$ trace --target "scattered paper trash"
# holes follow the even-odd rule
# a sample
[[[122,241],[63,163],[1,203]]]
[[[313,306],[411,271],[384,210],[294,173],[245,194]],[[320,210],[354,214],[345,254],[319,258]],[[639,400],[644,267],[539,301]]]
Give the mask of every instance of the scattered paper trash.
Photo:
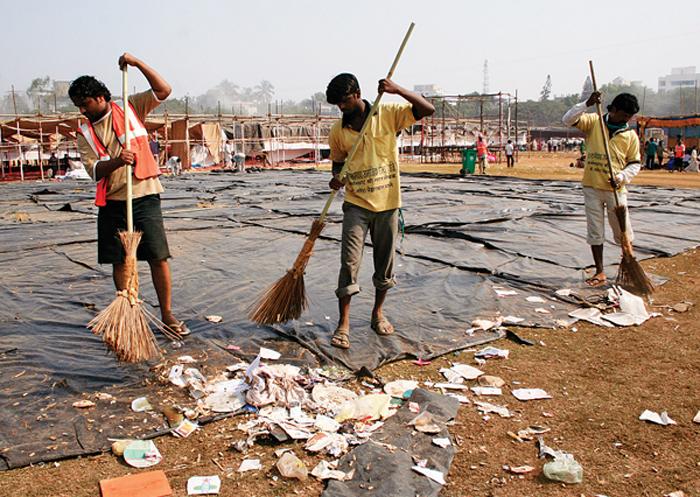
[[[87,408],[94,407],[95,403],[92,401],[85,399],[81,400],[80,400],[73,403],[72,406],[76,408]]]
[[[128,443],[124,449],[123,457],[126,463],[135,468],[145,468],[153,466],[159,463],[163,458],[152,440],[136,440]]]
[[[446,484],[443,473],[437,470],[427,468],[416,465],[411,468],[418,473],[423,475],[436,482],[442,485]]]
[[[694,418],[693,417],[693,422],[699,424],[700,424],[700,409],[696,414]]]
[[[243,473],[241,472],[253,471],[262,469],[261,463],[259,459],[244,459],[241,463],[237,471]]]
[[[390,395],[395,398],[407,398],[411,395],[413,390],[418,387],[418,382],[411,380],[396,380],[386,384],[384,387],[384,392]]]
[[[186,438],[200,427],[198,424],[188,419],[184,419],[182,422],[173,429],[173,433],[182,438]]]
[[[653,411],[648,410],[644,410],[638,419],[665,426],[678,424],[674,420],[670,418],[667,412],[665,411],[660,414]]]
[[[114,400],[114,396],[110,394],[101,392],[99,392],[95,394],[95,398],[99,400],[108,401]]]
[[[409,426],[413,426],[416,430],[423,433],[436,434],[441,431],[441,427],[436,423],[432,414],[427,411],[423,411],[408,423]]]
[[[572,290],[568,288],[564,288],[564,289],[555,290],[557,291],[555,293],[560,296],[570,296],[572,292]]]
[[[504,465],[503,468],[506,471],[515,474],[526,474],[531,472],[535,470],[536,469],[532,466],[527,465],[519,466],[515,466]]]
[[[306,480],[308,473],[308,469],[302,461],[291,452],[285,452],[276,464],[276,466],[281,475],[286,478],[296,478],[300,480]]]
[[[501,378],[497,376],[483,375],[478,378],[478,382],[480,386],[501,388],[505,385],[505,381]]]
[[[547,309],[543,308],[537,308],[536,307],[535,312],[542,314],[549,314],[552,312]]]
[[[498,414],[500,417],[507,418],[511,417],[512,415],[507,407],[493,404],[487,402],[475,400],[474,403],[479,411],[484,414],[493,413]]]
[[[471,324],[471,330],[482,330],[486,331],[495,327],[500,326],[500,320],[496,321],[493,321],[485,319],[474,319]]]
[[[664,497],[689,497],[685,492],[678,490],[680,491],[676,491],[666,494],[664,494]]]
[[[471,387],[471,391],[476,395],[481,396],[499,396],[503,394],[501,388],[495,387],[475,386]]]
[[[523,388],[511,390],[512,395],[521,401],[537,400],[544,399],[550,399],[552,398],[547,392],[542,389],[538,388]]]
[[[537,296],[529,296],[525,299],[529,302],[534,303],[546,303],[546,300],[541,297]]]
[[[281,356],[282,355],[278,352],[264,347],[261,347],[259,351],[258,355],[261,359],[274,360],[278,360]]]
[[[213,476],[194,476],[189,478],[187,482],[187,491],[188,495],[198,495],[219,494],[221,486],[221,481],[219,476],[215,475]]]
[[[172,366],[168,376],[168,380],[174,385],[181,388],[186,386],[187,384],[183,375],[183,365],[177,364]]]
[[[343,404],[335,418],[337,422],[341,423],[347,420],[356,419],[368,420],[385,419],[395,412],[391,410],[391,396],[386,394],[369,394],[347,402]]]
[[[508,315],[510,316],[505,316],[503,319],[503,324],[511,324],[513,325],[518,324],[524,321],[526,319],[520,317],[512,316]]]
[[[207,315],[209,316],[205,316],[205,319],[210,322],[215,323],[219,323],[223,321],[223,320],[222,316],[216,315]]]
[[[182,355],[184,356],[180,356],[177,358],[177,362],[185,364],[190,364],[198,362],[191,356],[189,355]]]
[[[484,374],[482,371],[476,368],[469,365],[463,364],[454,363],[450,369],[466,380],[471,380],[475,379]]]
[[[451,445],[451,442],[449,438],[432,438],[432,443],[437,446],[442,448],[446,448]]]
[[[614,327],[611,323],[602,319],[603,315],[599,309],[591,307],[592,308],[582,308],[576,309],[568,314],[570,317],[575,318],[579,320],[583,320],[600,326],[609,327]]]
[[[474,354],[476,358],[481,358],[485,359],[494,358],[498,358],[507,359],[509,355],[509,350],[496,348],[497,347],[488,346],[478,351]]]
[[[135,412],[145,412],[153,410],[153,408],[146,397],[140,397],[133,400],[131,404],[131,409]]]
[[[337,461],[332,463],[322,460],[311,470],[311,475],[321,480],[333,479],[341,481],[351,480],[354,474],[354,469],[346,473],[337,469]]]

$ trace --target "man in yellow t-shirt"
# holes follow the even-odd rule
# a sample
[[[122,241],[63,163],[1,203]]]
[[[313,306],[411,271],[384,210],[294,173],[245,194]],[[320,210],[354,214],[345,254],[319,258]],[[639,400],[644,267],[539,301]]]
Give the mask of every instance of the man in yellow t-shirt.
[[[82,76],[73,81],[69,89],[69,95],[73,103],[90,122],[94,135],[106,152],[106,156],[100,158],[95,144],[91,145],[83,134],[78,134],[77,145],[86,171],[96,181],[108,178],[106,205],[98,207],[98,264],[113,264],[113,281],[119,291],[127,286],[127,275],[124,260],[124,251],[117,235],[118,231],[126,229],[126,164],[135,164],[139,157],[135,151],[123,149],[115,131],[112,119],[111,94],[103,83],[91,76]],[[160,197],[163,188],[157,177],[142,179],[133,176],[133,209],[134,229],[143,232],[137,253],[137,259],[148,261],[164,324],[177,334],[186,335],[189,331],[185,323],[175,318],[171,309],[171,274],[168,259],[170,255],[161,212]],[[171,86],[152,68],[131,54],[125,53],[119,58],[118,67],[132,66],[137,67],[150,83],[151,90],[131,96],[129,100],[138,119],[143,123],[147,115],[171,94]]]
[[[621,229],[615,211],[615,190],[621,206],[627,203],[625,185],[631,182],[641,168],[639,139],[637,133],[629,127],[628,122],[639,110],[638,102],[634,94],[622,93],[616,96],[607,108],[608,112],[604,117],[604,125],[596,113],[585,113],[585,108],[601,102],[601,92],[594,92],[587,100],[572,107],[562,118],[564,124],[576,127],[585,133],[586,152],[587,152],[582,183],[587,224],[587,242],[591,247],[596,273],[585,281],[591,287],[606,285],[607,279],[604,271],[603,254],[603,246],[605,238],[605,211],[616,243],[621,243]],[[609,142],[610,163],[613,172],[612,179],[610,174],[601,129],[601,125],[607,134]],[[633,234],[628,213],[625,224],[628,241],[633,241]]]
[[[384,315],[383,306],[388,289],[395,285],[393,267],[396,238],[398,234],[398,211],[401,205],[398,153],[396,138],[400,131],[434,112],[434,106],[419,94],[407,90],[388,79],[379,80],[378,92],[401,95],[409,104],[382,104],[373,116],[352,160],[348,163],[343,177],[338,177],[348,155],[359,136],[359,132],[370,115],[371,104],[362,98],[358,81],[352,74],[344,73],[332,78],[325,93],[329,104],[338,105],[343,117],[332,126],[329,137],[330,157],[333,162],[333,177],[329,184],[332,189],[346,187],[341,250],[341,265],[336,293],[339,300],[339,322],[331,340],[333,346],[345,349],[349,348],[351,298],[360,291],[358,276],[366,236],[369,231],[373,246],[375,299],[371,317],[371,327],[378,335],[385,336],[394,333],[394,327]]]

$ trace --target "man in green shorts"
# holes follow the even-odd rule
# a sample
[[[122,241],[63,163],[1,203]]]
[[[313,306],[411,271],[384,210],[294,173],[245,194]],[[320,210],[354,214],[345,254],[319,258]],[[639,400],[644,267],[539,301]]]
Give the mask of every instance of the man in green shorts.
[[[341,264],[336,295],[339,300],[339,322],[331,340],[333,346],[345,349],[350,347],[350,305],[352,296],[359,293],[358,275],[366,236],[369,231],[373,246],[375,299],[371,317],[371,327],[378,335],[389,335],[394,332],[393,326],[383,314],[383,306],[388,289],[395,285],[393,266],[396,238],[398,234],[398,211],[401,206],[398,154],[396,139],[398,133],[421,119],[434,113],[434,106],[419,94],[407,90],[388,79],[379,80],[378,92],[396,94],[404,98],[409,104],[388,103],[380,105],[343,177],[338,177],[347,156],[359,136],[359,132],[370,113],[371,103],[362,99],[358,80],[351,74],[343,73],[332,79],[327,88],[326,95],[328,103],[338,106],[343,116],[333,126],[329,134],[330,156],[333,163],[333,176],[329,185],[333,190],[346,187],[342,233]]]

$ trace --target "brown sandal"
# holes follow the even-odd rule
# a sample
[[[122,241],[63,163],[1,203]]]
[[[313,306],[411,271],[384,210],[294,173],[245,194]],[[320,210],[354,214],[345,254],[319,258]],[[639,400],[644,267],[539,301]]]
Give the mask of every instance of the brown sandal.
[[[383,336],[387,336],[393,334],[395,330],[393,326],[387,318],[383,317],[379,319],[372,318],[371,323],[371,327],[378,335]]]
[[[350,347],[349,334],[350,330],[346,328],[337,328],[334,333],[331,339],[331,345],[338,348],[343,349],[349,349]]]

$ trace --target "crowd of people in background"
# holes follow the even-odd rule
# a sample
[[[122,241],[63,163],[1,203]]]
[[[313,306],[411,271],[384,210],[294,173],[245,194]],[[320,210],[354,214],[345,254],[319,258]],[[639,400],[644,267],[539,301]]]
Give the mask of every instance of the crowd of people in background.
[[[682,136],[678,135],[673,146],[666,146],[663,139],[658,139],[652,137],[645,141],[642,152],[643,154],[643,164],[645,168],[650,170],[657,169],[665,169],[671,172],[700,172],[697,147],[693,146],[687,148],[683,140]]]

